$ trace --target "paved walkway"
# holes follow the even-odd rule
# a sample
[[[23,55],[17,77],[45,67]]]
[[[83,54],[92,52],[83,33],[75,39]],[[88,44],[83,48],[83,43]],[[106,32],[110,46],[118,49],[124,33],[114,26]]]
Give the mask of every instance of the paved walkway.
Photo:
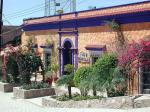
[[[64,109],[60,108],[44,108],[39,105],[35,103],[35,104],[31,102],[37,101],[38,103],[39,99],[34,99],[32,100],[34,101],[30,100],[14,99],[12,93],[4,93],[0,92],[0,112],[150,112],[150,108],[137,109],[129,110],[122,110],[106,109],[72,109],[62,108]]]

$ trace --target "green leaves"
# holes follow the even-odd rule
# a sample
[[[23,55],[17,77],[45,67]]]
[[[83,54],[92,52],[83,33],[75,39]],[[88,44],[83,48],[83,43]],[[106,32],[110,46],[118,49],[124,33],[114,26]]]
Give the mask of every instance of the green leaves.
[[[42,82],[38,83],[40,82],[36,83],[38,82],[33,82],[30,84],[26,84],[22,86],[22,89],[28,90],[33,89],[37,89],[46,88],[50,88],[50,85],[46,83],[40,83]]]
[[[62,85],[69,86],[74,86],[74,82],[73,81],[74,75],[72,74],[68,74],[70,75],[65,75],[63,76],[59,79],[58,79],[57,83],[56,81],[57,86],[64,86]]]
[[[64,70],[64,74],[72,74],[74,72],[74,68],[73,65],[69,64],[67,64],[66,66],[65,64]]]
[[[26,83],[26,84],[30,83],[30,80],[32,73],[38,71],[39,67],[41,67],[41,69],[43,65],[42,64],[40,57],[35,55],[34,53],[29,52],[22,54],[18,55],[17,62],[19,66],[20,75],[21,83],[24,83],[22,84]]]
[[[115,20],[111,20],[113,21],[104,21],[106,25],[107,25],[114,31],[115,31],[119,30],[120,26]]]
[[[75,73],[74,80],[75,86],[79,86],[81,82],[87,78],[88,76],[88,74],[89,76],[91,72],[91,68],[89,67],[82,67],[78,69]]]

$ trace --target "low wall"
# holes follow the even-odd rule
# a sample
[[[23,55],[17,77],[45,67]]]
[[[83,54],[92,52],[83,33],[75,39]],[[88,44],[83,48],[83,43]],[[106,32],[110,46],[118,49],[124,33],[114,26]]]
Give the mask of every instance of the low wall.
[[[19,87],[14,87],[13,89],[13,93],[14,97],[19,98],[26,99],[40,97],[52,95],[55,95],[55,90],[53,88],[49,88],[37,89],[26,90],[22,89]]]
[[[0,91],[3,92],[12,92],[13,90],[13,85],[12,84],[0,82]]]
[[[123,97],[118,97],[108,98],[104,98],[100,100],[99,99],[91,100],[76,101],[70,100],[72,101],[59,101],[50,97],[43,98],[42,101],[42,105],[46,107],[50,107],[63,108],[109,108],[120,109],[124,109],[133,108],[133,104],[132,97],[125,96]]]

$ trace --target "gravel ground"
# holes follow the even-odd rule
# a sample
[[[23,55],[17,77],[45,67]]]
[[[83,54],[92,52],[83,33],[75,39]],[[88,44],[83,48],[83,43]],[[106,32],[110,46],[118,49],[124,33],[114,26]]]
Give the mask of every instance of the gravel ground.
[[[0,92],[0,112],[150,112],[150,108],[134,109],[130,110],[126,110],[104,109],[74,109],[62,108],[64,109],[60,108],[44,108],[41,106],[37,104],[40,104],[36,102],[40,101],[37,99],[24,100],[22,99],[14,99],[12,93],[4,93]],[[36,103],[34,103],[35,101]]]

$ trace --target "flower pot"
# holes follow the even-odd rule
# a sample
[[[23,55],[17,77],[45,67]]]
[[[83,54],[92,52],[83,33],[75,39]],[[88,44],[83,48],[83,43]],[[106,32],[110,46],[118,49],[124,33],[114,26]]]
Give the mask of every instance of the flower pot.
[[[53,79],[54,78],[47,78],[46,81],[48,84],[52,85]]]

